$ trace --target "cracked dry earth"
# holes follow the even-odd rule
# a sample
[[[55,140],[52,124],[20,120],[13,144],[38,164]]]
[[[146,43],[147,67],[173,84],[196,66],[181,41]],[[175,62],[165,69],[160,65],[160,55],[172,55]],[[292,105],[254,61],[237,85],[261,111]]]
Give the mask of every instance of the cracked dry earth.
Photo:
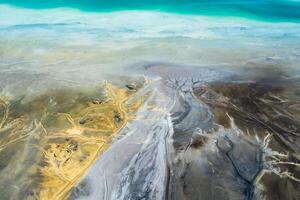
[[[156,64],[136,69],[146,75],[138,79],[129,78],[123,83],[105,83],[99,86],[83,88],[73,87],[48,91],[30,98],[21,96],[15,99],[2,97],[1,102],[0,186],[1,196],[7,199],[53,199],[154,200],[164,199],[175,200],[253,200],[257,199],[278,200],[300,200],[300,148],[299,144],[300,116],[300,80],[296,73],[283,72],[276,68],[261,67],[248,70],[219,70],[207,68],[174,66],[166,64]],[[268,77],[261,76],[266,70],[268,70]]]

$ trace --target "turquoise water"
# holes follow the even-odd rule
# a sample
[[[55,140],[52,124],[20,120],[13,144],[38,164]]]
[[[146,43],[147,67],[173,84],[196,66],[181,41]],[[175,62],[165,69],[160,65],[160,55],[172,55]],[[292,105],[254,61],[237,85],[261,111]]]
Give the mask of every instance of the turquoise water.
[[[157,10],[185,14],[221,16],[236,16],[271,21],[296,21],[300,22],[300,0],[213,0],[215,1],[209,0],[0,0],[0,4],[8,4],[16,6],[39,9],[44,8],[70,7],[80,9],[80,10],[101,12],[125,10]]]

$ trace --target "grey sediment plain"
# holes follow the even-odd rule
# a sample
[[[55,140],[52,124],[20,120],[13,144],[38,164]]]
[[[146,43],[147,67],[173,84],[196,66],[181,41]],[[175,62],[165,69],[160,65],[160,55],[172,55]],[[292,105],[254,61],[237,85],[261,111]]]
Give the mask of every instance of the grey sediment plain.
[[[298,80],[297,76],[291,77],[269,68],[259,68],[231,73],[229,69],[226,73],[206,68],[187,68],[183,69],[177,66],[158,64],[142,68],[152,80],[142,90],[146,93],[151,91],[151,95],[139,111],[136,120],[128,124],[121,132],[110,148],[97,161],[80,184],[72,192],[71,199],[130,199],[134,200],[143,199],[190,199],[194,200],[221,199],[239,199],[243,200],[266,199],[299,199],[299,128]],[[270,70],[267,76],[261,76],[266,70]]]

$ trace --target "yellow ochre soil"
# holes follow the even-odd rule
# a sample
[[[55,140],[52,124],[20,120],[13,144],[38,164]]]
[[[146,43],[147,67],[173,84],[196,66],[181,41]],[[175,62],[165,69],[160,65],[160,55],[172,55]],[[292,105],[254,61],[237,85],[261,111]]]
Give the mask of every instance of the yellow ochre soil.
[[[22,199],[50,199],[52,200],[68,198],[71,188],[78,183],[87,170],[95,161],[103,151],[109,147],[112,137],[120,131],[127,123],[135,118],[135,114],[143,103],[146,97],[137,95],[139,88],[135,89],[113,85],[105,82],[101,87],[90,91],[84,92],[72,90],[56,90],[36,97],[32,100],[28,101],[20,100],[12,103],[3,97],[0,102],[0,187],[7,187],[8,193],[14,193],[14,195],[22,195]],[[19,188],[14,190],[12,186],[7,186],[8,183]]]

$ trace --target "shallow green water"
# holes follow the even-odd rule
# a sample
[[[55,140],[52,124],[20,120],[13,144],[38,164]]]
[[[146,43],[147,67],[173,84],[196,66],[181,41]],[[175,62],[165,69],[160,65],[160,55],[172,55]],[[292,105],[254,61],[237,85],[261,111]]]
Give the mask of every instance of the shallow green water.
[[[0,4],[8,4],[23,7],[34,8],[38,9],[45,8],[70,7],[80,9],[80,10],[101,12],[125,10],[157,10],[176,13],[187,14],[222,16],[236,16],[271,21],[300,21],[300,1],[296,0],[217,0],[213,1],[209,0],[144,0],[113,0],[115,1],[107,0],[53,0],[49,1],[43,0],[0,0]]]

